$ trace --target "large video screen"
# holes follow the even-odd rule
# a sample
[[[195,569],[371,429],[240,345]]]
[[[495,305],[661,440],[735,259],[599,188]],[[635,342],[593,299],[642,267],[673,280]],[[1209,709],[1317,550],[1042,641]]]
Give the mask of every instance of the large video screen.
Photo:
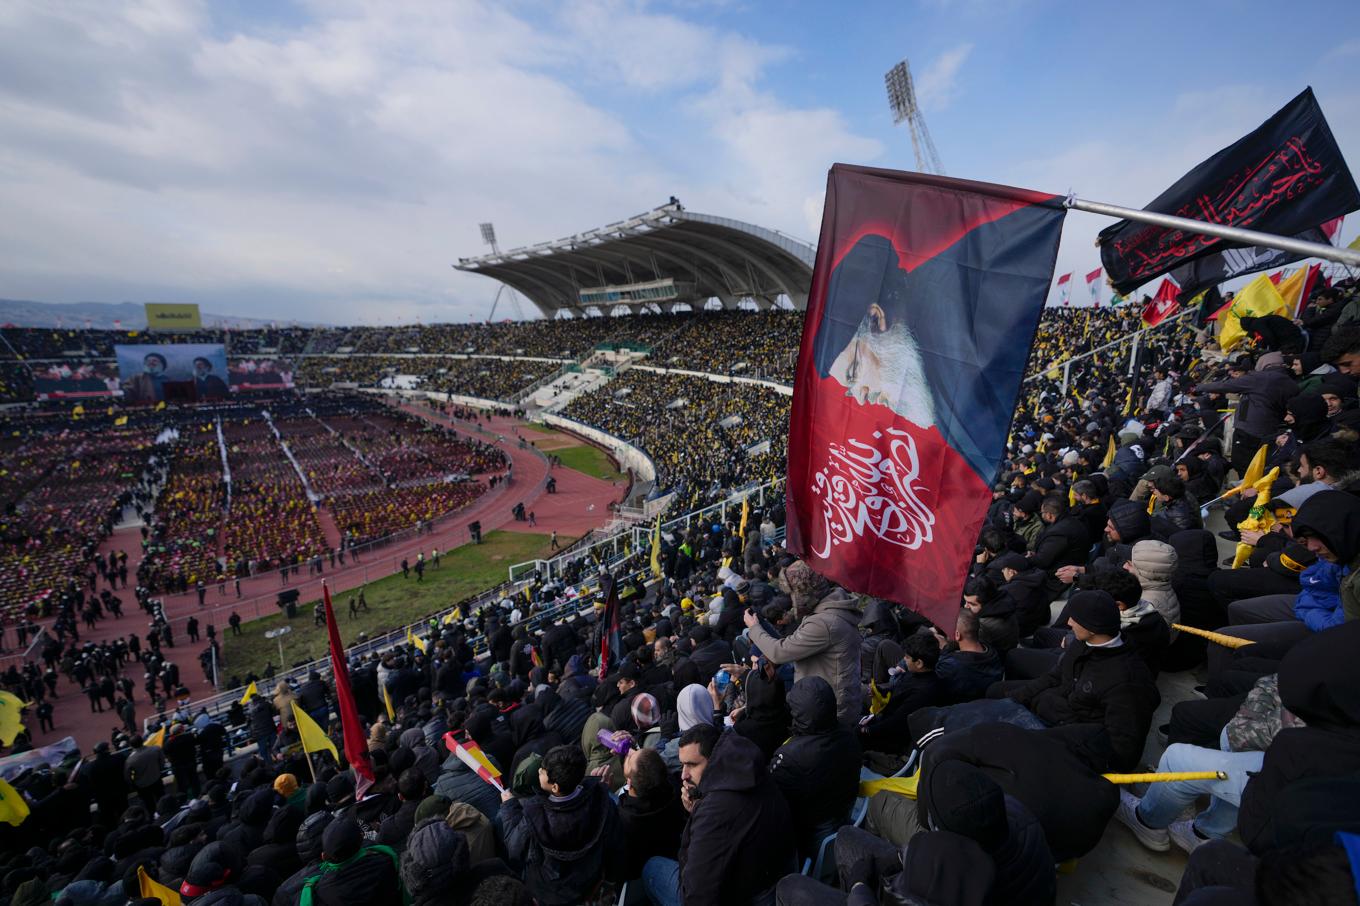
[[[35,396],[40,400],[59,399],[78,399],[122,396],[122,391],[116,366],[108,362],[36,363],[33,370]]]
[[[114,347],[120,383],[125,402],[132,404],[152,404],[160,402],[191,402],[226,398],[229,393],[227,361],[224,344],[157,344],[153,345],[118,345]]]
[[[285,359],[265,358],[259,359],[235,359],[230,362],[228,368],[230,386],[232,390],[279,390],[293,388],[293,365]]]

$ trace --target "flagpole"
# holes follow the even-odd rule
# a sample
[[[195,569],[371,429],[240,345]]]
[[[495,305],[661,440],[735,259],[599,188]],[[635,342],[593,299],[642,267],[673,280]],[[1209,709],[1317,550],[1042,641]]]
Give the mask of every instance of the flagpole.
[[[1308,257],[1317,257],[1347,265],[1360,266],[1360,251],[1235,227],[1082,199],[1071,196],[1063,204],[1071,209],[1216,237],[1247,246],[1257,246],[1275,249]]]

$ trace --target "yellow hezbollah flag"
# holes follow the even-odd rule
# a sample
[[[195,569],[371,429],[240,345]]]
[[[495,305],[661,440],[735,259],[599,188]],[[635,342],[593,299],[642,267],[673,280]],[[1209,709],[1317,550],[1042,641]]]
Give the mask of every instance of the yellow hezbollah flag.
[[[155,409],[156,411],[160,411],[166,409],[166,403],[163,401],[161,401],[156,404]]]
[[[869,780],[861,780],[859,787],[859,795],[866,798],[870,798],[878,792],[888,791],[913,799],[917,799],[917,789],[920,778],[920,769],[908,777],[894,777]]]
[[[163,747],[166,729],[163,725],[157,732],[145,740],[145,744],[159,747]]]
[[[30,815],[30,810],[22,795],[4,780],[0,778],[0,820],[13,826],[19,826]]]
[[[1287,309],[1285,301],[1280,292],[1267,274],[1263,273],[1240,291],[1221,320],[1222,325],[1219,337],[1219,347],[1227,353],[1249,337],[1240,324],[1240,317],[1260,317],[1271,314],[1286,315]]]
[[[178,892],[173,889],[158,882],[150,877],[143,866],[139,866],[137,873],[140,894],[142,898],[157,899],[165,906],[181,906],[181,898]]]
[[[329,751],[338,765],[339,761],[338,752],[334,744],[319,726],[295,701],[290,702],[304,752],[311,753],[321,751]]]
[[[1278,465],[1260,478],[1254,485],[1258,493],[1247,517],[1236,525],[1239,530],[1269,531],[1275,520],[1273,512],[1266,506],[1270,502],[1272,487],[1280,471]],[[1253,550],[1253,546],[1244,542],[1238,542],[1232,568],[1236,569],[1245,564]]]
[[[1268,445],[1262,445],[1251,460],[1239,485],[1230,489],[1223,494],[1224,498],[1241,493],[1248,488],[1254,487],[1264,474],[1268,450]]]
[[[128,416],[121,416],[116,418],[114,422],[114,426],[124,426],[128,424]]]
[[[145,314],[149,330],[198,329],[202,327],[200,310],[198,304],[169,304],[145,303]]]
[[[749,515],[749,497],[743,497],[739,532],[739,536],[743,542],[745,541],[746,531]]]
[[[422,653],[426,653],[427,647],[425,641],[414,635],[408,626],[407,633],[407,641],[415,647]]]
[[[383,696],[386,711],[390,720],[395,720],[395,711],[391,700],[390,693],[385,683],[382,688]]]
[[[247,704],[251,698],[259,694],[256,684],[253,680],[246,689],[240,701],[241,704]]]
[[[1117,452],[1117,447],[1114,435],[1112,433],[1109,439],[1107,451],[1105,456],[1101,463],[1101,469],[1108,469],[1113,465]]]
[[[659,578],[662,576],[661,556],[661,516],[658,512],[653,532],[650,559],[650,565],[651,571],[654,577]]]
[[[18,734],[26,729],[22,719],[22,710],[27,704],[10,692],[0,692],[0,744],[11,746]]]

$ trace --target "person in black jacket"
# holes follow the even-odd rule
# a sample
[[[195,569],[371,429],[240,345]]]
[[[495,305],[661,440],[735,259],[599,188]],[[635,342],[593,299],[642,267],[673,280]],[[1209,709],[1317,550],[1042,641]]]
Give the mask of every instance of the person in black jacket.
[[[994,581],[998,581],[1000,591],[1014,603],[1017,626],[1017,633],[1020,638],[1028,637],[1037,628],[1048,623],[1051,617],[1050,600],[1046,586],[1049,575],[1043,570],[1033,566],[1027,558],[1013,552],[1005,552],[992,561],[996,573]]]
[[[621,874],[625,880],[638,879],[647,860],[656,856],[674,860],[678,852],[682,835],[688,816],[680,801],[679,794],[667,772],[665,763],[657,749],[631,749],[625,758],[624,771],[627,787],[618,802],[622,841],[626,851]]]
[[[322,857],[315,873],[304,879],[298,903],[306,903],[309,889],[311,906],[402,906],[403,899],[396,854],[387,847],[366,847],[360,825],[353,818],[341,817],[329,822],[322,835]]]
[[[764,758],[753,743],[733,733],[720,734],[714,727],[702,723],[687,730],[679,739],[679,755],[682,766],[682,802],[691,813],[681,841],[678,863],[654,857],[643,867],[644,884],[653,898],[695,904],[745,906],[760,896],[767,896],[779,879],[796,867],[796,846],[789,806],[767,773]]]
[[[1160,700],[1156,685],[1141,657],[1131,645],[1125,645],[1120,635],[1120,611],[1113,597],[1103,591],[1080,591],[1073,594],[1068,602],[1069,624],[1075,636],[1051,671],[1030,681],[999,683],[988,692],[990,697],[1013,699],[1048,725],[1097,724],[1104,727],[1112,749],[1111,770],[1129,770],[1136,766],[1141,756],[1153,713]]]
[[[317,671],[313,670],[309,672],[307,680],[300,688],[298,694],[298,704],[320,727],[326,727],[329,722],[329,690]]]
[[[1017,601],[1009,595],[1000,592],[995,583],[986,576],[975,576],[967,581],[963,590],[963,606],[979,617],[979,634],[984,643],[1003,652],[1015,648],[1019,642],[1019,625],[1017,617]]]
[[[838,722],[835,693],[822,677],[807,677],[795,683],[788,695],[793,737],[776,750],[770,762],[769,773],[791,808],[801,858],[813,857],[821,840],[849,821],[850,810],[858,794],[861,752],[853,733]],[[929,647],[934,639],[923,638]]]
[[[1067,503],[1062,496],[1054,494],[1044,498],[1040,510],[1040,517],[1047,525],[1036,541],[1029,560],[1033,566],[1044,570],[1049,574],[1045,586],[1049,602],[1057,597],[1066,587],[1057,576],[1057,571],[1066,566],[1080,566],[1086,563],[1092,542],[1081,519],[1069,515]]]
[[[415,824],[415,812],[429,792],[429,784],[425,776],[419,769],[412,767],[402,771],[398,779],[397,788],[400,805],[396,812],[382,820],[378,835],[378,842],[398,849],[403,847]]]
[[[604,878],[616,878],[620,875],[622,850],[617,806],[596,778],[586,778],[586,758],[579,745],[562,745],[549,750],[538,771],[541,794],[521,801],[508,789],[503,793],[500,819],[506,851],[512,863],[522,866],[527,888],[541,906],[567,906],[584,902]]]
[[[940,633],[934,633],[941,646],[941,654],[934,671],[940,686],[940,703],[953,704],[982,698],[990,686],[1002,680],[1004,673],[1004,662],[998,651],[983,644],[978,637],[979,617],[968,608],[960,608],[954,631],[952,643]]]
[[[1238,817],[1238,830],[1246,847],[1259,854],[1274,844],[1276,814],[1288,786],[1307,779],[1352,778],[1360,772],[1360,671],[1355,668],[1356,651],[1360,651],[1360,621],[1350,621],[1312,635],[1294,645],[1279,666],[1279,688],[1282,706],[1303,721],[1306,726],[1281,729],[1267,748],[1261,770],[1251,777],[1242,793]]]
[[[911,715],[920,708],[940,703],[942,691],[935,669],[940,657],[939,641],[930,633],[919,632],[903,640],[900,669],[889,688],[890,696],[886,705],[877,715],[872,715],[861,722],[859,727],[860,743],[866,751],[902,754],[910,750],[912,742],[908,724]]]

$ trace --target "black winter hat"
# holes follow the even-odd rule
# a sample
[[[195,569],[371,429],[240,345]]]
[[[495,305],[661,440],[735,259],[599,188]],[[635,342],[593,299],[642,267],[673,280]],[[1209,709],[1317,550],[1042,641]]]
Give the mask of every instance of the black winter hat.
[[[180,888],[180,893],[187,897],[197,897],[232,882],[240,876],[243,864],[241,856],[235,847],[227,843],[218,841],[207,845],[194,857],[187,874]]]
[[[999,785],[977,768],[959,760],[949,760],[933,766],[925,773],[923,785],[926,795],[926,806],[934,826],[972,839],[990,853],[1005,841],[1009,832],[1003,791]]]
[[[1073,593],[1069,598],[1067,608],[1070,617],[1089,632],[1100,635],[1117,635],[1120,630],[1120,620],[1118,604],[1109,593],[1098,590],[1087,590]]]
[[[1266,567],[1278,574],[1287,578],[1296,579],[1305,570],[1316,563],[1317,559],[1315,554],[1299,542],[1292,542],[1281,550],[1270,553],[1266,558],[1265,563]]]
[[[353,780],[348,773],[339,773],[326,783],[327,799],[332,807],[348,804],[353,800],[355,793],[355,786]]]
[[[332,821],[324,831],[322,837],[323,857],[330,862],[343,862],[356,854],[363,843],[362,831],[357,822],[351,818],[343,817]]]

